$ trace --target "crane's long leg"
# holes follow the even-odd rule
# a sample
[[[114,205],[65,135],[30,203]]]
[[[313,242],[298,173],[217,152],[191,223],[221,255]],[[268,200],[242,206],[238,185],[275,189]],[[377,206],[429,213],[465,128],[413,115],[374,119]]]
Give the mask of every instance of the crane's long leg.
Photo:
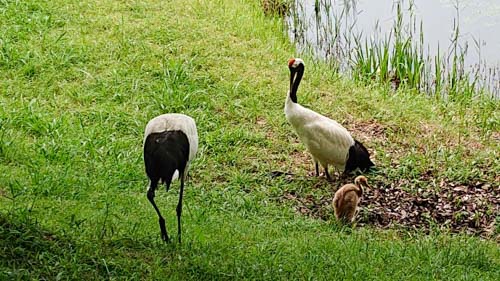
[[[159,222],[161,233],[161,237],[165,242],[169,242],[169,237],[166,229],[165,222],[165,221],[160,212],[154,200],[155,194],[155,190],[158,184],[159,179],[151,179],[151,182],[150,187],[147,192],[147,197],[150,202],[153,206],[159,218]]]
[[[328,166],[325,166],[324,168],[326,177],[329,182],[332,182],[333,180],[328,171]]]
[[[184,185],[184,172],[183,172],[179,175],[181,183],[179,199],[178,204],[176,210],[177,214],[178,230],[178,240],[180,244],[181,242],[181,224],[182,206],[183,193]]]
[[[316,177],[319,177],[319,166],[317,161],[315,161],[315,167]]]

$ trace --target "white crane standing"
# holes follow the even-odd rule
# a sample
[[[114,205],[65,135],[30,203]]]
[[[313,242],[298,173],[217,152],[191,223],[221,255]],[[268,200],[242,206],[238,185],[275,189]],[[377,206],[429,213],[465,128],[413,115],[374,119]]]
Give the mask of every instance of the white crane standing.
[[[344,171],[345,174],[359,168],[364,172],[374,165],[367,150],[359,141],[355,140],[347,130],[336,121],[322,115],[300,105],[297,101],[297,91],[304,72],[304,63],[302,59],[297,58],[289,60],[288,65],[290,72],[290,87],[287,96],[284,109],[286,118],[308,150],[311,154],[315,164],[316,176],[319,176],[318,162],[324,167],[326,178],[330,181],[333,180],[328,172],[328,165],[332,165],[339,171]]]

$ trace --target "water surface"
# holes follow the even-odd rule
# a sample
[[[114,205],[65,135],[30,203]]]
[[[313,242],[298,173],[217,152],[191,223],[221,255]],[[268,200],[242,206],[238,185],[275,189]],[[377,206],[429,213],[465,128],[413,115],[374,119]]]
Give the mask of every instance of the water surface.
[[[423,41],[425,56],[431,58],[435,57],[439,52],[442,57],[449,60],[454,51],[453,46],[458,46],[458,52],[464,53],[464,70],[480,74],[485,84],[498,96],[500,87],[498,70],[500,66],[500,0],[401,0],[403,9],[401,13],[405,29],[415,37],[414,41]],[[395,0],[296,0],[291,14],[287,20],[289,27],[290,36],[296,43],[300,51],[311,51],[318,57],[339,60],[341,71],[348,71],[356,39],[360,41],[369,40],[381,40],[389,35],[398,19]],[[454,35],[458,29],[457,44],[453,45]]]

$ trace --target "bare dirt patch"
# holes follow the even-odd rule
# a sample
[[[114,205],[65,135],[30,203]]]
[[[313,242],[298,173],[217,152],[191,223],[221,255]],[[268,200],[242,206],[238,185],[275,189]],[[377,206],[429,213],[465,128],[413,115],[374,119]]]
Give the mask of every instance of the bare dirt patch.
[[[428,231],[432,228],[443,228],[455,232],[464,232],[485,237],[490,237],[500,238],[497,225],[500,214],[500,185],[479,182],[466,185],[449,182],[443,180],[434,184],[436,188],[418,188],[412,193],[406,186],[415,185],[407,180],[401,180],[390,184],[379,182],[372,183],[372,189],[365,190],[360,205],[356,221],[358,226],[371,225],[382,228],[400,227],[411,229]],[[297,212],[303,215],[325,220],[334,219],[331,204],[334,192],[341,184],[329,190],[321,190],[321,185],[316,186],[313,194],[302,193],[295,191],[285,191],[280,200],[291,202]],[[423,175],[422,180],[432,181],[431,176]]]
[[[376,141],[380,142],[384,142],[388,140],[387,132],[387,128],[381,124],[373,120],[358,122],[350,122],[348,125],[349,130],[353,136],[357,139],[363,142],[369,141],[371,142]]]
[[[430,170],[411,180],[403,179],[394,182],[386,180],[387,176],[380,174],[370,179],[373,189],[365,190],[356,222],[358,226],[371,225],[382,228],[402,227],[408,229],[425,230],[440,228],[447,229],[453,232],[464,232],[485,237],[500,239],[500,176],[495,177],[491,183],[478,181],[456,182],[449,180],[441,180],[435,172]],[[400,158],[408,154],[411,149],[424,153],[436,150],[437,145],[452,149],[459,147],[468,154],[474,154],[486,148],[474,134],[467,136],[450,136],[444,127],[426,124],[416,124],[412,133],[415,138],[408,141],[391,138],[393,132],[399,132],[401,128],[386,126],[372,120],[358,122],[351,118],[347,118],[345,126],[356,139],[366,143],[372,157],[376,162],[376,151],[369,149],[375,146],[383,147],[386,156],[391,158],[391,166],[398,167]],[[283,190],[280,201],[291,203],[296,211],[303,215],[325,220],[334,219],[331,203],[335,192],[341,185],[354,180],[350,178],[330,185],[321,180],[306,189],[296,190]],[[297,150],[290,156],[294,164],[301,165],[303,169],[309,169],[311,160]],[[483,167],[478,162],[477,167],[485,171],[492,171],[488,163]],[[287,174],[288,180],[293,181],[295,176]],[[313,170],[309,170],[307,176],[314,176]]]
[[[420,188],[413,192],[406,191],[404,187],[407,183],[400,181],[393,185],[376,187],[365,191],[360,207],[359,220],[359,225],[371,224],[385,228],[394,225],[399,225],[415,229],[429,229],[433,227],[444,227],[455,232],[464,231],[471,234],[478,234],[488,236],[494,235],[496,219],[500,211],[500,197],[499,186],[494,186],[490,184],[480,183],[468,185],[462,185],[449,182],[441,181],[437,189],[428,189]]]

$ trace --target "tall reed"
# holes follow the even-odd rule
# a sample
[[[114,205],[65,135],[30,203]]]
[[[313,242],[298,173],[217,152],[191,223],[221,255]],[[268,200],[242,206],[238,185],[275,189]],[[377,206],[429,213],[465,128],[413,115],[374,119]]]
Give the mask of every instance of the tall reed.
[[[422,20],[418,21],[415,11],[414,0],[397,0],[392,7],[396,17],[388,34],[383,34],[378,22],[370,36],[357,31],[356,20],[358,13],[356,9],[357,0],[343,0],[341,5],[335,6],[335,2],[315,0],[314,5],[314,21],[307,20],[308,8],[302,1],[295,1],[291,7],[293,11],[287,21],[294,33],[294,38],[301,38],[297,43],[300,51],[312,52],[318,57],[326,60],[334,66],[334,70],[346,73],[356,80],[365,83],[377,82],[390,85],[396,90],[401,87],[448,99],[459,100],[469,100],[479,95],[500,98],[500,71],[496,68],[485,68],[485,63],[480,61],[472,71],[466,69],[465,60],[468,53],[468,42],[461,42],[459,5],[455,3],[456,13],[448,49],[443,50],[438,42],[437,53],[431,54],[429,45],[425,44]],[[475,42],[476,49],[480,53],[480,42]]]

